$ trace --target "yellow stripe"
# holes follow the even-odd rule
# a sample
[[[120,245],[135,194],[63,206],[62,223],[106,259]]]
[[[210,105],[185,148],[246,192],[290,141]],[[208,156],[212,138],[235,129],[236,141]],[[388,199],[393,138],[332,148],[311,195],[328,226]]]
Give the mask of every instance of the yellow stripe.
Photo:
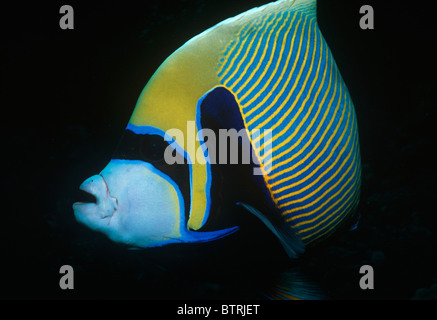
[[[285,215],[289,213],[298,211],[299,209],[303,209],[309,207],[320,200],[324,196],[333,188],[331,187],[329,191],[327,191],[323,194],[315,201],[313,201],[313,203],[303,206],[299,208],[292,208],[283,212],[282,214]],[[321,206],[318,207],[318,208],[314,210],[309,213],[298,215],[295,217],[298,218],[303,217],[311,214],[317,211]],[[338,161],[345,148],[343,148],[339,156],[337,157],[336,162]],[[348,159],[352,153],[353,149],[351,149],[350,154],[349,152]],[[335,186],[337,186],[340,181],[340,179],[336,184]],[[351,177],[346,184],[349,182],[352,177],[351,175]],[[328,169],[330,169],[334,166],[332,166]],[[356,168],[354,173],[355,174],[356,172]],[[331,197],[328,201],[333,198]],[[353,145],[355,146],[355,141]],[[347,145],[349,142],[348,140]]]
[[[272,184],[268,184],[272,187],[280,184],[286,181],[294,178],[298,176],[309,169],[320,157],[324,155],[324,153],[328,148],[330,146],[331,142],[336,135],[341,124],[343,120],[346,108],[344,108],[340,121],[338,122],[333,134],[331,135],[322,151],[303,169],[297,172],[293,175],[280,180]],[[334,146],[332,150],[331,149],[331,154],[337,147],[345,133],[348,128],[350,113],[351,113],[349,109],[348,117],[346,125],[343,130],[342,134],[340,138]],[[278,189],[275,193],[277,193],[300,184],[300,182],[295,183],[295,184]],[[282,173],[288,172],[294,169],[294,166],[290,168],[282,171]],[[322,165],[328,161],[328,157],[326,157]],[[309,175],[311,176],[315,174],[315,170]],[[330,127],[328,127],[325,133],[328,132]],[[330,124],[333,122],[334,118],[332,118]],[[346,92],[343,97],[346,98]],[[339,105],[341,100],[339,98]],[[304,158],[301,162],[305,160]]]
[[[233,91],[231,92],[236,92],[233,90],[237,84],[240,82],[243,77],[247,75],[247,71],[252,64],[254,60],[257,55],[262,42],[265,36],[264,31],[263,33],[260,39],[259,39],[254,53],[250,53],[252,54],[252,58],[251,59],[246,65],[245,69],[241,72],[240,76],[234,83],[231,87]],[[261,58],[259,62],[258,67],[259,68],[261,62],[263,61],[271,35],[275,29],[277,25],[281,19],[279,18],[275,18],[267,24],[266,28],[269,28],[273,23],[276,20],[274,27],[271,29],[269,34],[268,35],[267,45],[264,46],[264,50]],[[240,89],[236,94],[237,95],[242,89],[252,78],[258,69],[256,69],[256,70],[252,72],[251,76],[247,77],[246,81]],[[246,54],[250,52],[250,47],[249,47]],[[253,42],[254,41],[252,41],[250,45],[251,46]]]
[[[313,102],[309,108],[303,120],[299,124],[294,131],[293,134],[289,135],[283,142],[276,146],[263,156],[262,161],[269,157],[270,159],[269,164],[278,158],[270,156],[276,151],[289,142],[295,137],[310,115],[312,110],[315,106],[321,91],[325,84],[326,77],[328,64],[326,64],[321,82],[318,90],[313,99]],[[302,142],[311,130],[316,120],[320,113],[325,100],[328,95],[330,91],[331,86],[331,82],[329,78],[329,84],[321,101],[318,105],[316,114],[312,118],[311,122],[306,127],[305,131],[301,135],[299,139],[290,147],[286,150],[291,151]],[[284,132],[288,131],[293,123],[294,119],[283,129],[275,137],[275,138],[284,134]],[[308,99],[310,95],[309,94],[307,98],[304,102],[305,105]],[[332,72],[332,60],[331,65],[330,72]],[[310,143],[308,141],[307,145]],[[302,152],[302,150],[299,151]]]
[[[309,194],[297,200],[292,200],[286,203],[280,205],[279,208],[282,208],[293,204],[302,202],[316,194],[337,176],[351,157],[355,147],[355,140],[352,145],[349,153],[342,163],[338,168],[335,173],[332,174],[329,179],[328,179],[315,190]],[[311,203],[305,206],[301,207],[294,207],[292,211],[297,211],[313,205],[315,203],[319,201],[324,196],[338,185],[349,172],[354,165],[355,167],[355,157],[354,157],[351,164],[338,180],[336,184],[332,186],[320,196]],[[331,170],[335,165],[338,161],[341,155],[341,153],[332,165],[326,170],[315,180],[310,184],[303,188],[298,191],[288,194],[288,197],[294,196],[300,194],[313,186]]]
[[[345,197],[352,189],[352,188],[356,187],[356,183],[358,179],[357,171],[358,169],[358,165],[354,171],[354,175],[351,176],[342,187],[342,188],[328,199],[316,209],[310,212],[294,216],[287,219],[287,222],[295,220],[299,218],[307,217],[311,215],[320,210],[320,209],[334,199],[341,193],[344,195],[331,205],[331,206],[315,217],[313,219],[309,220],[302,221],[294,225],[294,227],[298,227],[307,224],[311,223],[318,219],[322,216],[327,212],[333,208],[339,203],[343,201]],[[305,230],[310,230],[317,227],[318,225],[332,217],[335,213],[332,213],[320,223]],[[351,182],[354,177],[355,180],[348,189],[344,193],[343,191],[347,185]],[[347,201],[343,202],[347,204]]]
[[[277,146],[271,151],[272,153],[282,146],[295,137],[310,115],[311,111],[314,107],[321,90],[323,87],[326,76],[328,64],[326,63],[322,79],[313,101],[302,121],[301,121],[292,134],[287,139]],[[275,134],[275,137],[267,141],[265,141],[261,147],[261,149],[264,149],[264,145],[269,144],[272,139],[276,139],[286,133],[295,122],[305,108],[306,104],[310,98],[312,94],[308,94],[297,113],[279,133]],[[321,40],[320,51],[320,55],[316,73],[309,91],[311,93],[315,85],[318,80],[320,67],[323,54],[323,43]],[[294,107],[303,91],[302,90],[292,107],[282,117],[272,129],[275,129],[278,125],[284,121]],[[302,136],[299,141],[293,145],[296,146],[303,138]],[[315,119],[314,117],[311,123],[314,123]],[[265,159],[266,155],[264,155],[262,159]],[[309,127],[305,130],[308,131]],[[311,73],[311,69],[308,75]],[[301,89],[304,90],[304,88]]]
[[[310,69],[307,74],[302,85],[300,85],[300,91],[299,92],[294,100],[293,104],[289,107],[283,116],[271,127],[268,129],[275,130],[293,110],[300,98],[304,91],[307,84],[309,78],[313,70],[313,64],[314,58],[317,52],[316,45],[314,45],[312,57],[311,58]],[[293,95],[296,88],[298,84],[300,84],[300,80],[302,73],[305,68],[306,62],[308,58],[308,52],[306,52],[305,57],[296,80],[293,86],[279,108],[278,108],[266,119],[258,127],[262,128],[276,116],[287,104],[290,99]],[[317,25],[314,25],[313,31],[314,29],[315,38],[314,42],[317,43]],[[265,133],[264,132],[255,140],[255,144],[259,141],[264,137]],[[314,86],[316,81],[313,81],[312,86],[310,89],[311,91]],[[308,42],[310,39],[310,35],[308,35]],[[292,123],[296,120],[294,119],[289,123]],[[303,110],[302,105],[299,111]],[[309,96],[305,99],[308,100]],[[321,56],[320,59],[321,62]]]
[[[246,35],[241,43],[237,52],[229,64],[227,68],[223,74],[222,78],[223,80],[224,76],[228,74],[232,68],[237,58],[241,52],[244,45],[247,41],[248,38],[247,35]],[[254,21],[252,22],[250,27],[247,29],[250,31],[252,31],[253,26],[257,24],[259,19],[259,17]],[[237,43],[240,44],[240,42]]]
[[[301,237],[302,240],[305,240],[311,237],[314,237],[310,242],[311,243],[318,242],[318,238],[319,239],[330,234],[338,228],[341,221],[338,221],[345,218],[345,214],[338,214],[335,218],[324,227],[316,232],[307,234],[307,235]],[[349,213],[353,212],[356,208],[359,202],[360,196],[359,192],[351,193],[344,205],[335,212],[338,213],[339,211],[343,211]],[[299,235],[304,232],[299,231],[298,233]],[[313,235],[317,235],[315,238]]]
[[[333,155],[348,130],[349,129],[353,128],[353,124],[349,128],[349,117],[347,123],[343,131],[341,136],[332,149],[329,155],[324,159],[322,163],[315,168],[309,175],[295,183],[285,186],[279,189],[274,191],[274,194],[276,194],[304,183],[313,176],[329,161],[330,161]],[[302,174],[308,170],[322,155],[326,150],[330,144],[330,142],[335,135],[335,133],[330,139],[325,147],[319,155],[307,166],[293,175],[285,178],[271,185],[272,187],[277,185],[282,182],[282,180],[286,181],[296,177]],[[284,198],[283,196],[277,199],[278,201]],[[341,152],[346,148],[344,146]],[[349,135],[348,142],[350,138]],[[350,110],[349,113],[350,116]]]
[[[323,117],[318,126],[316,130],[310,138],[306,145],[300,150],[294,154],[290,157],[280,162],[273,165],[271,170],[273,170],[292,161],[305,151],[307,147],[311,144],[313,140],[318,134],[321,128],[325,122],[328,114],[330,113],[332,105],[337,93],[337,80],[338,71],[335,72],[334,92],[328,104],[327,110],[325,112]],[[341,92],[340,93],[339,102],[336,107],[334,114],[330,122],[324,132],[322,136],[318,141],[314,148],[309,152],[307,154],[305,158],[297,164],[292,167],[292,170],[305,161],[311,156],[321,143],[336,117],[340,103],[341,99]],[[275,156],[270,160],[266,162],[266,165],[270,165],[274,161],[281,158],[284,154],[289,154],[292,149],[288,147],[288,149]],[[330,84],[326,94],[320,105],[321,107],[324,103],[326,98],[332,82],[330,79]],[[282,174],[282,172],[280,172],[271,176],[272,179]],[[339,90],[341,91],[341,85]]]
[[[308,0],[308,1],[300,3],[299,5],[295,5],[293,2],[293,7],[292,5],[293,10],[298,10],[304,13],[309,14],[314,14],[316,9],[316,1],[312,0]]]
[[[327,97],[330,92],[332,83],[331,79],[329,79],[329,84],[324,96],[318,107],[317,113],[313,118],[311,122],[307,127],[305,131],[296,143],[284,151],[277,155],[273,157],[268,161],[266,161],[266,165],[269,165],[276,160],[280,158],[285,154],[289,154],[292,153],[292,156],[286,160],[287,163],[293,160],[305,151],[312,142],[317,135],[330,109],[332,101],[335,97],[337,88],[336,84],[337,78],[337,74],[336,72],[335,83],[335,87],[333,95],[329,104],[328,105],[328,109],[318,126],[306,143],[298,152],[290,152],[305,139],[307,135],[311,130],[321,111]],[[272,151],[263,156],[262,160],[265,160],[266,155],[272,154],[284,144],[289,142],[292,138],[292,135],[282,143],[276,147],[272,149]],[[331,61],[330,74],[332,74],[333,65],[332,58]],[[312,110],[317,100],[316,97],[311,107]],[[272,166],[272,169],[276,167],[278,166]],[[325,80],[323,78],[323,83]]]
[[[218,69],[217,70],[217,74],[221,73],[225,65],[227,65],[227,58],[222,56],[226,55],[225,54],[227,49],[229,49],[229,51],[227,55],[228,57],[231,56],[236,47],[241,41],[241,39],[245,37],[250,30],[250,28],[254,22],[255,21],[251,21],[250,25],[243,25],[237,33],[234,39],[238,39],[230,42],[228,45],[224,46],[221,52],[220,56],[224,59],[223,63],[220,64]],[[230,49],[229,46],[233,46]],[[248,27],[245,31],[246,26]]]
[[[357,184],[359,182],[358,175],[355,182],[348,191],[350,191],[352,187],[356,187],[354,192],[352,192],[344,202],[344,204],[329,216],[322,221],[315,225],[306,229],[301,230],[297,233],[302,233],[307,232],[316,228],[326,221],[331,217],[341,211],[345,211],[350,205],[350,209],[343,213],[348,213],[352,211],[359,201],[359,194]],[[338,214],[334,219],[321,229],[315,233],[309,234],[305,236],[302,236],[302,240],[304,240],[315,235],[315,234],[322,233],[311,241],[312,242],[316,240],[326,234],[328,234],[339,224],[334,223],[341,218],[344,218],[344,214]],[[332,225],[335,224],[330,228],[323,232],[322,231]]]
[[[263,72],[256,82],[241,98],[242,100],[249,95],[264,77],[270,66],[273,61],[273,59],[276,49],[277,42],[278,40],[278,36],[282,30],[286,25],[289,19],[289,14],[283,23],[281,27],[276,31],[275,29],[279,21],[283,19],[282,17],[278,20],[273,28],[270,32],[262,56],[259,60],[257,66],[250,76],[237,92],[237,96],[243,90],[252,79],[261,66],[265,58],[266,51],[272,35],[273,31],[275,31],[276,35],[273,43],[273,47],[270,55],[270,59],[268,59],[268,62]],[[281,60],[277,59],[279,61]]]
[[[311,130],[319,115],[322,110],[331,88],[332,81],[329,79],[329,84],[324,96],[318,107],[317,112],[308,126],[305,131],[296,143],[285,150],[279,154],[266,161],[266,165],[270,165],[272,163],[276,160],[280,159],[283,155],[288,154],[292,154],[292,156],[272,166],[272,169],[279,167],[280,165],[288,163],[292,161],[304,152],[313,141],[318,134],[325,120],[327,115],[330,111],[332,102],[337,92],[337,72],[335,75],[335,85],[334,92],[325,112],[316,129],[306,143],[301,149],[296,152],[292,152],[296,146],[300,144],[306,137]],[[273,154],[277,150],[276,146],[275,148],[267,154]],[[283,143],[288,143],[290,139],[287,138]],[[333,64],[331,59],[331,68],[330,72],[332,73],[332,68]],[[311,107],[312,109],[316,103],[316,99]],[[313,148],[316,149],[318,144]],[[311,150],[312,152],[315,150]],[[265,160],[265,158],[262,159]]]
[[[295,13],[291,22],[283,37],[284,40],[282,44],[278,59],[276,59],[276,65],[274,70],[272,71],[268,80],[264,81],[264,85],[258,92],[246,105],[251,105],[260,95],[265,93],[265,90],[270,83],[277,72],[282,59],[285,48],[287,38],[296,17]],[[275,84],[273,89],[269,91],[267,95],[264,99],[259,105],[262,105],[272,94],[282,79],[286,69],[287,69],[290,56],[294,45],[294,41],[295,37],[293,37],[291,46],[288,55],[286,59],[286,64],[278,80]],[[278,39],[278,35],[277,33],[275,40],[274,48],[270,57],[268,65],[253,87],[255,89],[258,85],[264,78],[268,70],[273,59],[277,41]],[[246,117],[251,115],[257,108],[253,108],[245,114]],[[253,90],[249,91],[242,98],[243,101]],[[301,18],[296,26],[297,30]],[[284,22],[284,27],[286,24]]]
[[[258,36],[258,35],[265,27],[265,25],[270,17],[269,15],[267,18],[266,16],[262,24],[255,33],[250,42],[244,53],[244,56],[240,59],[238,64],[234,71],[224,84],[229,87],[229,83],[234,77],[237,72],[239,72],[240,67],[247,57],[251,47],[252,47],[253,43]],[[243,42],[236,56],[237,57],[241,52],[245,45],[244,45],[247,39],[247,37]],[[231,92],[233,92],[232,89],[231,87]]]
[[[278,296],[280,295],[284,297],[285,299],[292,300],[304,300],[302,299],[297,297],[289,294],[285,292],[283,292],[289,290],[289,288],[282,286],[280,286],[278,285],[274,291]]]
[[[266,96],[263,101],[254,108],[252,112],[261,106],[263,107],[263,110],[259,113],[252,119],[248,122],[248,126],[250,126],[273,107],[274,107],[276,103],[283,93],[287,87],[294,72],[297,65],[298,59],[300,56],[302,47],[302,43],[304,32],[302,32],[301,35],[298,48],[297,59],[295,59],[293,64],[292,69],[287,78],[280,92],[276,96],[273,102],[268,106],[264,107],[264,103],[268,98],[270,96]],[[305,30],[307,21],[307,17],[305,17],[304,25],[303,26],[303,30]],[[281,75],[281,80],[286,70],[286,68],[284,68]],[[273,92],[281,81],[278,81],[275,86],[275,89],[271,91]],[[287,65],[292,51],[291,49],[287,61]],[[293,39],[293,47],[294,45],[295,36]],[[247,112],[246,117],[250,114]],[[299,22],[302,20],[300,18]]]
[[[308,39],[304,59],[300,67],[300,69],[292,88],[289,92],[287,101],[289,100],[290,96],[292,96],[297,86],[300,82],[300,78],[305,67],[308,56],[308,48],[310,47],[310,43],[311,37],[310,37],[312,29],[310,26],[308,29]],[[285,105],[283,102],[279,107],[276,108],[275,112],[272,114],[260,124],[257,127],[262,128],[280,112]],[[276,104],[276,103],[282,95],[286,88],[286,86],[284,86],[281,91],[271,105],[272,106]],[[292,70],[287,80],[287,85],[290,81],[291,77],[295,70]],[[302,87],[305,87],[309,75],[309,73]],[[314,46],[312,59],[314,59],[315,50],[315,46]],[[299,59],[300,54],[297,58],[296,56],[295,64]],[[301,42],[304,33],[302,31]],[[255,118],[250,121],[252,124]],[[314,19],[311,19],[310,24],[311,24]],[[312,69],[312,63],[311,66]]]

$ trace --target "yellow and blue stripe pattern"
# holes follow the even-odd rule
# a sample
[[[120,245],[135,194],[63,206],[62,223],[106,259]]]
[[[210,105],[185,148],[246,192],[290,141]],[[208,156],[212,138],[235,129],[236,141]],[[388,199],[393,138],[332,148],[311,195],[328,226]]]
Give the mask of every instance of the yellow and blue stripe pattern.
[[[357,122],[353,104],[333,57],[318,27],[315,1],[300,1],[279,11],[267,11],[242,25],[234,39],[224,47],[217,71],[220,84],[233,93],[238,104],[251,142],[265,172],[264,181],[272,199],[284,219],[295,231],[306,245],[317,242],[330,234],[355,211],[359,201],[361,170]],[[272,133],[270,140],[262,134],[264,129],[270,129]]]

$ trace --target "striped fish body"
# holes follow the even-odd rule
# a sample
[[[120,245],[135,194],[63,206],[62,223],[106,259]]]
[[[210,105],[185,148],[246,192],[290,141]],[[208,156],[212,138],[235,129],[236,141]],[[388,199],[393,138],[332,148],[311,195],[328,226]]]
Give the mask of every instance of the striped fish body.
[[[296,233],[306,247],[314,244],[330,235],[348,220],[356,209],[359,200],[361,172],[357,123],[353,103],[328,46],[319,29],[316,16],[316,0],[282,0],[252,10],[223,22],[189,41],[166,60],[156,72],[143,91],[130,121],[130,125],[155,127],[164,132],[172,128],[179,128],[186,133],[186,121],[198,121],[198,105],[204,96],[217,87],[224,88],[233,95],[250,141],[264,173],[262,177],[269,199],[276,208],[277,217],[290,228],[290,232]],[[190,167],[191,177],[191,210],[188,222],[189,230],[199,230],[208,219],[211,197],[210,192],[211,178],[207,164],[192,163]],[[197,156],[186,150],[189,157],[193,159]]]
[[[267,10],[240,29],[238,39],[226,48],[218,73],[221,84],[234,94],[239,105],[251,142],[265,170],[264,179],[268,190],[283,219],[297,232],[306,245],[328,235],[355,210],[358,203],[360,184],[360,159],[357,123],[352,101],[326,42],[317,25],[315,1],[304,1],[287,6],[287,1],[276,4],[280,10]],[[272,129],[272,139],[263,139],[263,129]],[[255,134],[259,129],[262,134]]]

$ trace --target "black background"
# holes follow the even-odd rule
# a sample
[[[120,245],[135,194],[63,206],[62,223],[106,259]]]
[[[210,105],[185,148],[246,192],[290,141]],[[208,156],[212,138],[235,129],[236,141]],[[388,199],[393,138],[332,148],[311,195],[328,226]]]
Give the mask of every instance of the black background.
[[[71,207],[75,191],[84,179],[100,171],[109,160],[129,119],[141,90],[163,60],[192,37],[222,20],[269,1],[230,0],[140,1],[68,2],[75,10],[75,30],[60,30],[59,25],[61,2],[2,5],[2,118],[3,160],[1,185],[2,203],[0,242],[1,250],[1,298],[178,298],[253,298],[251,288],[273,268],[270,257],[247,242],[234,246],[239,237],[222,241],[214,258],[204,258],[212,247],[204,245],[172,251],[131,251],[80,225],[75,221]],[[435,148],[434,137],[437,84],[435,63],[437,40],[433,7],[424,2],[374,1],[328,1],[318,0],[318,24],[331,49],[354,102],[358,118],[363,168],[363,181],[360,211],[362,216],[359,228],[332,241],[304,257],[298,265],[334,299],[388,299],[435,298],[437,278],[435,199]],[[59,267],[65,264],[72,265],[75,271],[75,289],[63,291],[59,287]],[[359,289],[359,266],[369,264],[375,268],[375,290]],[[375,13],[375,30],[359,29],[359,8],[366,3],[372,5]],[[233,245],[247,261],[243,264],[225,252]],[[260,236],[268,237],[268,232],[260,231]]]

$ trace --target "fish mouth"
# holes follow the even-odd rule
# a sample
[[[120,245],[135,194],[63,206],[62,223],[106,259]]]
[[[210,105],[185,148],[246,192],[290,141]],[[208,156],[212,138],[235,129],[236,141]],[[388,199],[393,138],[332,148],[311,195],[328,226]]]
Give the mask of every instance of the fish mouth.
[[[75,199],[77,199],[77,202],[76,202],[72,205],[75,206],[91,204],[97,205],[99,201],[98,200],[98,196],[96,190],[87,185],[82,184],[77,190],[75,194]]]
[[[74,197],[77,201],[74,203],[78,205],[85,204],[97,204],[97,196],[94,194],[81,188],[80,188],[76,190],[75,197]]]
[[[99,218],[103,219],[112,217],[117,210],[118,204],[118,200],[110,195],[108,186],[103,176],[101,175],[95,175],[84,181],[80,186],[76,194],[78,202],[73,203],[73,210],[79,214],[96,214]]]

